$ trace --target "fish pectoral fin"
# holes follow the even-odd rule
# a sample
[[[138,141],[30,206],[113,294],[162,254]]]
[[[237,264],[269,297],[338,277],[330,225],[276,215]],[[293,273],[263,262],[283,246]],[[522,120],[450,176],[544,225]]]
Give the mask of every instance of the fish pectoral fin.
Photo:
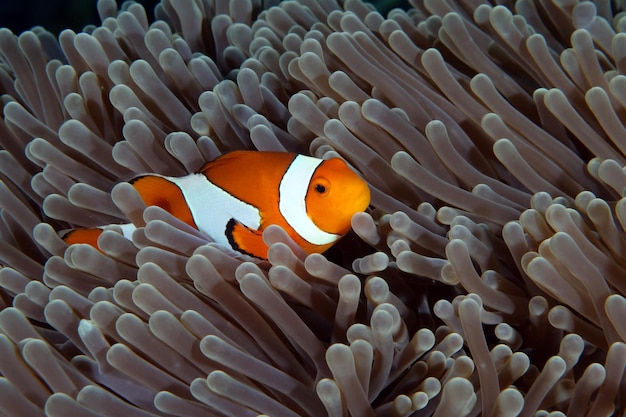
[[[266,260],[267,256],[268,248],[263,239],[261,230],[252,229],[237,221],[231,218],[226,227],[226,235],[232,248],[237,251],[250,256]]]

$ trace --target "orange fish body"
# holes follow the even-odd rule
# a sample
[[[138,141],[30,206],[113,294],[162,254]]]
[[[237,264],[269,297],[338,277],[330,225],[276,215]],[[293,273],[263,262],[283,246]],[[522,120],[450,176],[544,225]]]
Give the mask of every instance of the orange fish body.
[[[352,214],[363,210],[369,205],[370,193],[367,184],[340,159],[323,160],[298,154],[278,152],[236,151],[224,155],[204,165],[200,172],[181,177],[168,177],[156,175],[141,176],[131,181],[146,204],[159,206],[184,222],[194,227],[226,249],[256,258],[266,259],[268,249],[262,238],[263,229],[272,224],[281,226],[307,253],[322,253],[349,231]],[[99,229],[79,229],[66,235],[63,239],[68,243],[88,243],[96,246]],[[122,231],[127,238],[132,232],[125,224]]]

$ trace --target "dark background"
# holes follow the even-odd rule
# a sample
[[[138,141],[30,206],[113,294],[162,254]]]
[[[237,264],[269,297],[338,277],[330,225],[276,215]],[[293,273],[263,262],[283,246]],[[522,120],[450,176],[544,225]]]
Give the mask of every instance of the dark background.
[[[98,16],[96,6],[97,0],[0,0],[0,27],[10,28],[16,35],[35,26],[42,26],[53,33],[57,34],[62,30],[67,28],[72,29],[76,32],[81,31],[83,27],[89,24],[100,25],[100,20]],[[142,4],[147,11],[150,21],[154,20],[153,13],[154,7],[159,0],[137,0],[136,2]],[[118,5],[124,2],[117,0]]]
[[[10,28],[14,33],[18,34],[35,26],[42,26],[57,35],[61,30],[69,28],[77,32],[81,31],[84,26],[90,24],[100,25],[96,7],[97,0],[0,0],[0,27]],[[374,4],[379,10],[385,14],[393,7],[402,7],[406,8],[408,4],[407,0],[375,0],[369,2]],[[149,21],[153,21],[153,9],[159,0],[136,0],[137,3],[143,4],[148,14]],[[123,2],[118,0],[118,5]]]

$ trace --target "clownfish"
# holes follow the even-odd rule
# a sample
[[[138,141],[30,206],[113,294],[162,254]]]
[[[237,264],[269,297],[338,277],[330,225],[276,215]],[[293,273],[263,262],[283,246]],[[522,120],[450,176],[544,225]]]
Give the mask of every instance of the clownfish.
[[[266,261],[268,249],[262,238],[263,230],[270,225],[279,225],[306,253],[322,253],[349,231],[353,214],[366,209],[370,201],[370,191],[367,184],[339,158],[324,160],[299,154],[283,152],[233,151],[205,164],[199,172],[180,177],[171,177],[154,174],[142,175],[130,181],[147,206],[159,206],[180,220],[193,227],[227,250]],[[97,238],[104,231],[100,228],[74,229],[62,237],[67,244],[87,243],[97,248]],[[129,239],[135,228],[131,223],[120,225],[124,236]]]

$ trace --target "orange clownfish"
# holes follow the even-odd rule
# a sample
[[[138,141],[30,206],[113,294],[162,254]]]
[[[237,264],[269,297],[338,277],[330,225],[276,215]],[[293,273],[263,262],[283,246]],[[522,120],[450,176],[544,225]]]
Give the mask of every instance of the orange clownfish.
[[[269,225],[279,225],[308,253],[322,253],[350,230],[352,216],[356,213],[365,210],[371,200],[368,185],[339,158],[324,160],[298,154],[282,152],[234,151],[219,157],[203,166],[199,172],[180,177],[170,177],[153,174],[140,176],[130,181],[146,204],[158,206],[195,228],[227,250],[261,259],[267,259],[268,248],[262,238],[262,231]],[[97,247],[97,239],[102,229],[75,229],[62,237],[67,243],[88,243]],[[133,224],[121,225],[124,236],[129,238],[134,228]]]

